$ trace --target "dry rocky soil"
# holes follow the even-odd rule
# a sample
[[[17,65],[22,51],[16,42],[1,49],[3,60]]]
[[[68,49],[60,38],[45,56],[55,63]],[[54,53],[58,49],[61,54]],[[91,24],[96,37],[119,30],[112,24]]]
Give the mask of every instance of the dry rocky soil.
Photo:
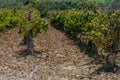
[[[120,80],[120,70],[119,70],[115,73],[113,73],[101,72],[97,70],[102,66],[98,64],[89,64],[90,60],[87,56],[84,56],[79,47],[80,46],[77,46],[75,41],[67,37],[66,34],[54,28],[49,25],[49,29],[46,33],[42,33],[38,35],[37,36],[34,40],[35,44],[35,55],[29,55],[25,57],[22,57],[18,54],[23,54],[25,53],[24,50],[26,47],[22,46],[19,45],[23,37],[19,34],[18,33],[18,29],[14,30],[15,29],[9,29],[6,33],[0,32],[0,80]]]

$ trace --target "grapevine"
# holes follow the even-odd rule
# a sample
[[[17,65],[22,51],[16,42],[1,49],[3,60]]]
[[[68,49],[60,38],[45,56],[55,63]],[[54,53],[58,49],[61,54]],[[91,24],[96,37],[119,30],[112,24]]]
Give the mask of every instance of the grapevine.
[[[33,44],[34,46],[33,41],[33,37],[37,36],[37,34],[45,31],[48,29],[48,25],[46,21],[45,20],[41,18],[40,13],[38,10],[34,9],[29,10],[28,8],[23,8],[25,9],[19,10],[5,9],[1,9],[0,12],[0,29],[1,31],[5,31],[9,28],[7,27],[18,27],[16,26],[20,27],[20,29],[19,33],[20,33],[24,36],[23,43],[25,43],[26,46],[27,44],[27,49],[28,53],[32,53],[33,55]]]

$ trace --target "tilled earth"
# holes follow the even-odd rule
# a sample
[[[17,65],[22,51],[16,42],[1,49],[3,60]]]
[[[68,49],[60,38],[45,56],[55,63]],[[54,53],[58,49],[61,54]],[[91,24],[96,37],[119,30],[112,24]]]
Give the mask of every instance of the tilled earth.
[[[99,72],[97,71],[101,65],[93,64],[89,64],[90,60],[87,56],[84,56],[82,52],[80,50],[79,46],[76,45],[74,41],[70,39],[62,32],[61,32],[50,26],[48,31],[45,33],[40,34],[34,39],[35,45],[35,55],[29,55],[26,57],[20,57],[19,53],[20,54],[24,54],[25,53],[24,50],[26,47],[22,46],[19,45],[23,37],[19,34],[18,33],[18,29],[15,30],[11,29],[4,33],[2,32],[0,32],[0,80],[120,80],[120,73],[119,69],[117,73],[111,73]]]

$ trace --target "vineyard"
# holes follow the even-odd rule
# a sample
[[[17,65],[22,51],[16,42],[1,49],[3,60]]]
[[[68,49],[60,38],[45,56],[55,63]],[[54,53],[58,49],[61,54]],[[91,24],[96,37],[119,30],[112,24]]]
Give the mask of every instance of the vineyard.
[[[119,51],[119,24],[120,26],[119,20],[120,12],[118,11],[111,11],[103,12],[99,10],[93,10],[95,11],[88,10],[76,11],[72,10],[74,11],[57,12],[50,14],[51,23],[58,28],[62,28],[65,32],[70,34],[70,35],[75,37],[79,39],[81,43],[82,42],[86,46],[85,50],[85,54],[86,54],[91,57],[96,57],[97,59],[100,51],[102,55],[100,55],[104,57],[103,60],[107,62],[104,63],[106,64],[111,62],[108,62],[108,57],[111,55],[117,54]],[[115,66],[115,60],[114,63],[112,63],[110,64]],[[114,57],[113,58],[114,60]]]
[[[0,45],[1,43],[0,50],[0,80],[120,80],[120,40],[120,14],[119,5],[120,1],[116,0],[103,0],[105,1],[99,0],[77,0],[73,1],[65,0],[58,1],[54,0],[45,0],[47,1],[41,0],[15,0],[13,3],[12,0],[0,0],[2,3],[0,6]]]

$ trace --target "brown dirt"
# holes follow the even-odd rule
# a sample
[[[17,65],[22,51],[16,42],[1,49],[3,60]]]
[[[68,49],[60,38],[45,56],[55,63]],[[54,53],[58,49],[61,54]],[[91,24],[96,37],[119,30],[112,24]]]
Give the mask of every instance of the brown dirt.
[[[57,30],[49,25],[49,30],[45,33],[39,34],[34,40],[35,44],[36,56],[32,56],[32,55],[25,57],[19,57],[19,55],[17,55],[21,53],[23,54],[25,53],[21,51],[26,47],[20,46],[19,45],[22,39],[22,36],[17,33],[18,31],[18,29],[15,30],[11,29],[4,33],[0,33],[0,80],[120,80],[120,71],[119,71],[116,73],[111,73],[97,72],[97,69],[101,66],[99,65],[93,64],[89,64],[90,60],[87,56],[84,56],[80,49],[75,43],[75,42],[67,37],[66,36],[64,33]],[[31,75],[35,68],[37,69],[32,76],[34,77],[30,79],[26,79]]]

